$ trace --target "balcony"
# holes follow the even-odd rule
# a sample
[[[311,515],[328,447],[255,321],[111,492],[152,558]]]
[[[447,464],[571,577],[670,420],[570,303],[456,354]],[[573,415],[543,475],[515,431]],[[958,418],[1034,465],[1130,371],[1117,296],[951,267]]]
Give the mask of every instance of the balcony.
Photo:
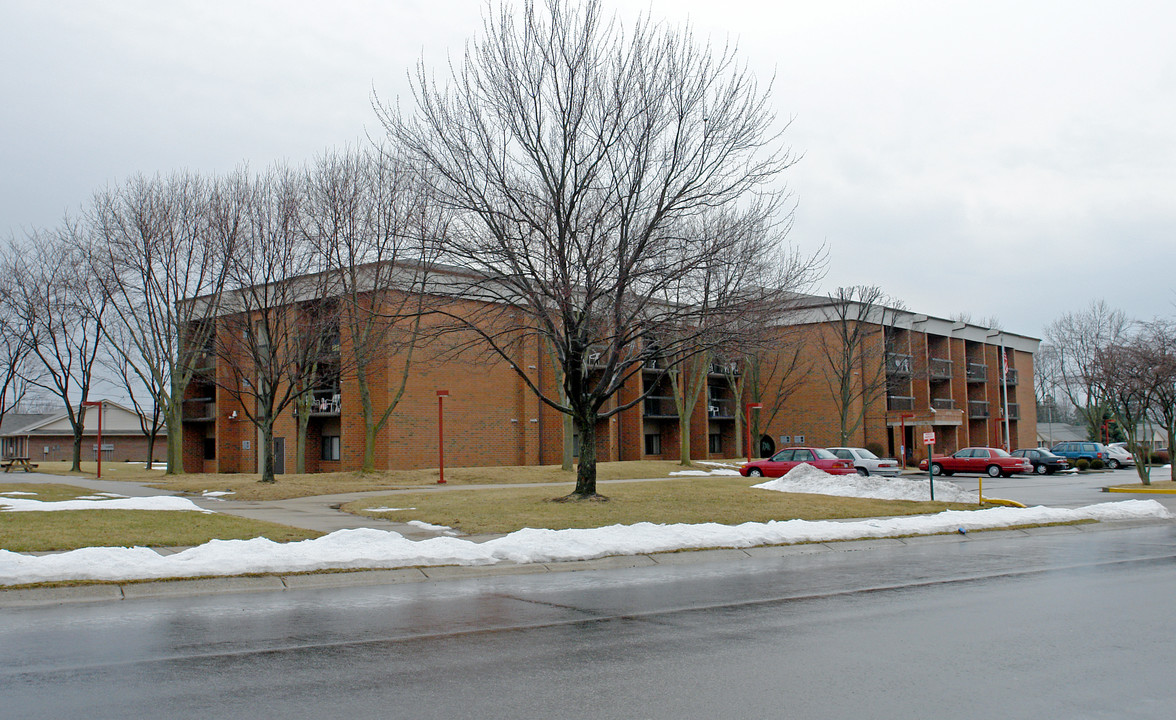
[[[888,376],[909,376],[911,373],[911,366],[912,356],[906,354],[886,353],[886,371]]]
[[[933,398],[931,401],[931,407],[936,410],[955,410],[955,401],[950,398]]]
[[[183,422],[210,422],[216,420],[216,403],[209,398],[192,398],[183,401]]]
[[[1006,384],[1010,386],[1016,386],[1018,383],[1018,371],[1015,369],[1008,369],[1005,380]]]
[[[649,418],[678,418],[678,413],[672,396],[647,396],[644,401],[644,417]]]
[[[887,397],[887,410],[890,412],[913,412],[914,408],[915,400],[914,396],[897,396],[891,395]]]
[[[987,366],[984,364],[968,362],[966,366],[966,375],[968,383],[982,383],[987,381]]]
[[[1008,411],[1008,418],[1011,420],[1019,420],[1020,418],[1019,404],[1014,403],[1010,403],[1007,407]]]
[[[738,362],[733,361],[729,362],[715,362],[710,366],[709,373],[713,375],[721,375],[725,376],[732,375],[737,376],[739,373],[739,366]]]
[[[953,372],[953,364],[951,360],[936,358],[931,358],[929,362],[929,375],[932,380],[951,380]]]
[[[708,408],[707,413],[709,418],[714,419],[732,419],[735,417],[734,410],[734,401],[729,398],[710,398],[708,401]]]
[[[338,390],[334,388],[326,388],[313,391],[308,417],[339,417],[341,409],[341,396]],[[298,409],[295,407],[294,415],[298,416]]]
[[[971,419],[987,419],[990,415],[987,401],[968,401],[968,417]]]

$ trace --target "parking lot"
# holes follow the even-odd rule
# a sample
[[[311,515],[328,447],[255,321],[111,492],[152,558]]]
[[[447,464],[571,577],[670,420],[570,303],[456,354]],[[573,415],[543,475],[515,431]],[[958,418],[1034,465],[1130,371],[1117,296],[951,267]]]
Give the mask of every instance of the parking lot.
[[[953,482],[968,490],[977,491],[982,481],[984,496],[1014,500],[1029,506],[1042,505],[1058,507],[1078,507],[1096,503],[1132,499],[1152,499],[1158,501],[1176,513],[1176,495],[1140,493],[1107,493],[1102,491],[1105,486],[1139,484],[1139,479],[1134,467],[1115,470],[1089,471],[1083,473],[1066,472],[1043,476],[1026,474],[1003,478],[995,478],[973,474],[956,474],[949,478],[942,478]],[[1153,467],[1151,473],[1153,482],[1170,480],[1168,468]],[[910,480],[917,476],[905,475]]]

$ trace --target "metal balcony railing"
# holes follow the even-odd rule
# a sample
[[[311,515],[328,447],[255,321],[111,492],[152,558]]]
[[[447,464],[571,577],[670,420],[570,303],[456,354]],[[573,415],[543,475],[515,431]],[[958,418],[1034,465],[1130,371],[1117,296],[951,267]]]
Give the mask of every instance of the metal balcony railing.
[[[931,358],[929,364],[929,375],[932,380],[950,380],[953,373],[953,364],[951,360],[939,358]]]
[[[968,401],[968,416],[972,419],[979,419],[988,418],[990,414],[988,404],[986,401]]]
[[[644,401],[644,417],[649,418],[677,418],[677,410],[673,398],[669,396],[648,396]]]
[[[985,382],[987,378],[987,366],[984,364],[968,362],[966,366],[966,374],[968,382]]]
[[[1007,373],[1005,381],[1007,385],[1014,386],[1018,384],[1018,371],[1015,369],[1009,369]]]
[[[707,413],[709,418],[716,419],[728,419],[734,417],[734,401],[729,398],[710,398],[708,401],[708,408]]]
[[[912,359],[911,355],[894,353],[886,353],[887,375],[908,376],[911,374],[911,363]]]
[[[911,396],[894,396],[892,395],[887,397],[887,408],[889,412],[910,412],[914,410],[915,397]]]
[[[931,407],[937,410],[955,410],[955,400],[948,398],[933,398],[931,401]]]
[[[1020,415],[1019,404],[1013,403],[1008,404],[1008,416],[1010,420],[1020,420]]]
[[[193,399],[184,401],[183,408],[183,420],[188,422],[207,421],[215,420],[216,416],[216,402],[202,399]]]

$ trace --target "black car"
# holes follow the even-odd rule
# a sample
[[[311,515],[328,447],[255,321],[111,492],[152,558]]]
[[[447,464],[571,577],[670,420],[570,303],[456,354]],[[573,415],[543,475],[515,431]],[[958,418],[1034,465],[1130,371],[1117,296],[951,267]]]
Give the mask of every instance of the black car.
[[[1021,457],[1026,458],[1031,462],[1034,472],[1039,475],[1048,475],[1058,471],[1067,469],[1069,465],[1068,460],[1043,448],[1026,448],[1018,449],[1011,453],[1014,457]]]

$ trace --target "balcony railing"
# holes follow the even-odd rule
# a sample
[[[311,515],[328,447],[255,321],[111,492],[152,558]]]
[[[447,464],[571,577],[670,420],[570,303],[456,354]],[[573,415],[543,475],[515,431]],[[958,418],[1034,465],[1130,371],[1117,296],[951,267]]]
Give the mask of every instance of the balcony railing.
[[[1008,416],[1010,420],[1020,420],[1020,415],[1019,404],[1013,403],[1008,404]]]
[[[967,363],[966,368],[967,382],[985,382],[987,378],[987,365],[978,363]]]
[[[667,396],[648,396],[644,401],[644,417],[649,418],[676,418],[678,414],[673,397]]]
[[[933,398],[931,401],[931,407],[937,410],[955,410],[955,401],[950,398]]]
[[[889,412],[910,412],[914,410],[915,397],[911,396],[894,396],[892,395],[887,397],[887,408]]]
[[[953,364],[951,360],[936,358],[931,358],[929,364],[929,375],[932,380],[950,380],[953,373]]]
[[[989,417],[989,409],[987,401],[968,401],[968,415],[970,419],[981,419]]]
[[[1008,369],[1005,381],[1007,385],[1014,386],[1018,384],[1018,371],[1015,369]]]
[[[887,375],[909,376],[911,373],[911,355],[894,353],[887,353],[886,357],[887,367]]]
[[[710,398],[708,401],[708,408],[707,412],[708,416],[713,419],[727,419],[734,418],[734,401],[729,398]]]
[[[340,415],[341,409],[341,395],[337,389],[327,388],[313,391],[309,409],[308,417],[335,417]],[[295,408],[294,415],[298,414],[299,409]]]
[[[730,362],[718,362],[712,363],[709,372],[714,375],[739,375],[739,366],[738,362],[732,361]]]
[[[216,416],[216,402],[197,398],[184,401],[183,408],[183,420],[190,422],[205,422],[215,420]]]

